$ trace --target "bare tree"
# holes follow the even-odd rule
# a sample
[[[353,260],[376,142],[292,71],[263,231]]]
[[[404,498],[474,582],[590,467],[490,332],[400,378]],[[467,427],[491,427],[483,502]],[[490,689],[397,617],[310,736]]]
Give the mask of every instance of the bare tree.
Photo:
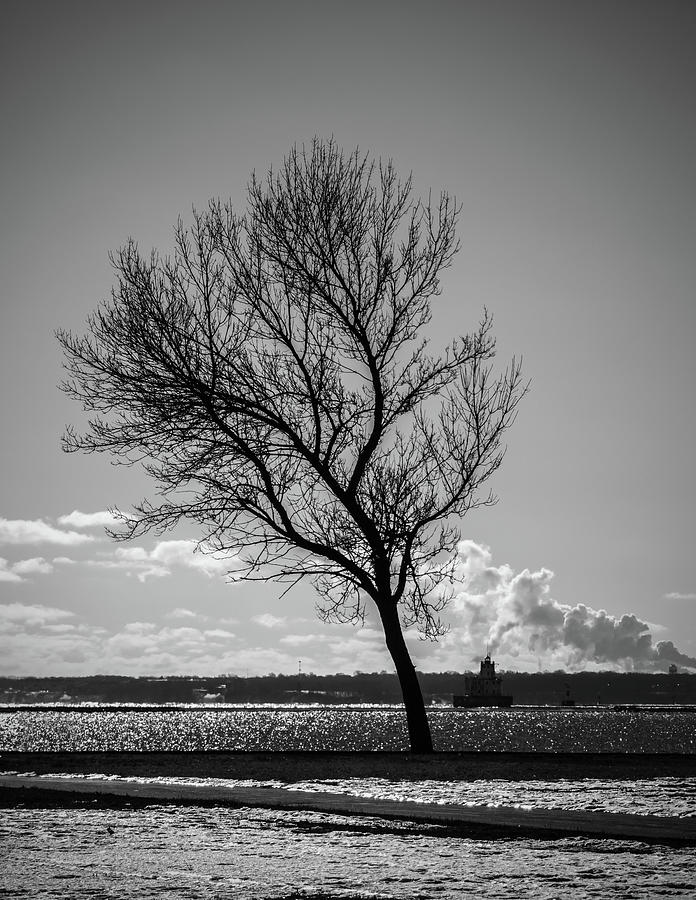
[[[229,205],[215,201],[187,227],[178,221],[173,256],[142,255],[132,240],[111,258],[118,280],[111,297],[89,318],[86,336],[59,332],[69,374],[62,387],[92,414],[86,434],[66,431],[64,449],[108,452],[124,463],[141,462],[158,484],[158,502],[144,501],[124,519],[120,539],[169,529],[183,519],[196,521],[207,545],[244,562],[234,577],[299,581],[309,577],[318,593],[320,615],[328,620],[360,622],[371,604],[378,614],[403,693],[412,751],[430,752],[432,745],[422,694],[402,629],[413,626],[432,639],[444,630],[439,616],[447,601],[445,585],[462,515],[495,499],[481,488],[503,461],[502,438],[525,391],[518,361],[496,378],[490,368],[496,345],[486,311],[474,332],[457,340],[439,356],[430,355],[422,331],[431,318],[431,300],[440,293],[440,277],[458,249],[454,230],[459,210],[447,194],[426,203],[413,199],[411,178],[400,181],[391,163],[376,163],[357,151],[346,156],[333,141],[315,140],[310,149],[292,149],[279,171],[249,183],[247,214],[238,217]]]

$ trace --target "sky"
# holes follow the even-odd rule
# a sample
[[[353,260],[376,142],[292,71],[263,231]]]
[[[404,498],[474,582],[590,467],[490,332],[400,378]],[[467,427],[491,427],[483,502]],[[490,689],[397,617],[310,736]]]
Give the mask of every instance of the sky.
[[[434,306],[429,337],[434,348],[475,327],[484,305],[493,313],[501,367],[520,354],[532,388],[508,437],[508,454],[492,485],[500,502],[463,520],[449,633],[438,644],[407,637],[418,668],[428,671],[475,669],[488,646],[502,670],[607,669],[665,670],[670,662],[696,670],[695,438],[696,339],[696,7],[692,2],[487,0],[480,2],[147,2],[4,2],[0,45],[0,430],[0,674],[244,674],[392,670],[378,626],[370,615],[361,630],[318,621],[311,590],[228,581],[223,561],[197,552],[195,529],[117,545],[104,534],[110,507],[128,508],[152,490],[141,471],[113,467],[105,457],[65,455],[59,445],[65,425],[84,423],[80,408],[58,390],[62,359],[53,333],[58,327],[80,331],[89,312],[109,294],[114,278],[106,256],[132,236],[142,248],[171,249],[174,222],[219,196],[242,208],[249,175],[279,164],[293,145],[333,135],[339,145],[393,160],[399,173],[413,173],[416,193],[446,190],[461,202],[460,249]]]

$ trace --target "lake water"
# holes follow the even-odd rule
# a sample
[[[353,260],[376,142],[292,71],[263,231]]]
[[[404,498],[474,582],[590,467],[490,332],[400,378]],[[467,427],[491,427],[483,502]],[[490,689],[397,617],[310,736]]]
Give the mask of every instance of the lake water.
[[[0,819],[0,896],[30,898],[96,898],[156,900],[329,900],[507,900],[555,900],[689,898],[696,896],[693,849],[650,846],[636,842],[571,838],[559,840],[485,840],[456,837],[439,828],[422,828],[372,819],[250,809],[155,806],[139,809],[87,809],[8,810]]]
[[[227,707],[210,708],[121,710],[117,707],[77,711],[58,707],[50,710],[5,711],[0,714],[0,751],[184,751],[375,750],[399,751],[409,749],[405,715],[401,707]],[[671,707],[621,710],[594,707],[569,709],[528,707],[465,710],[437,707],[428,710],[435,749],[443,751],[492,751],[696,753],[696,712]]]
[[[67,809],[0,809],[0,897],[139,898],[273,900],[468,900],[475,898],[555,900],[593,898],[695,898],[694,848],[675,848],[628,841],[569,838],[558,840],[466,838],[436,827],[306,812],[154,805],[143,808],[99,808],[87,801]],[[7,751],[270,750],[401,750],[407,747],[404,714],[399,708],[231,708],[177,710],[13,711],[0,714],[0,748]],[[437,748],[443,750],[509,750],[696,753],[696,714],[683,710],[533,709],[455,711],[439,708],[428,711]],[[665,777],[626,779],[419,781],[338,778],[308,782],[264,782],[275,786],[398,799],[539,808],[588,809],[696,817],[696,778]],[[164,777],[146,780],[235,784],[225,779]]]

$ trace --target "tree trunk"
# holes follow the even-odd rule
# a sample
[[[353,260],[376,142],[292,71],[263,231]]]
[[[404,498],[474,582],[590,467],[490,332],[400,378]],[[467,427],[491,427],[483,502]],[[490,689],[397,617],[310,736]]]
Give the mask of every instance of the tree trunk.
[[[411,752],[418,753],[433,753],[433,746],[421,688],[405,642],[396,607],[392,602],[379,607],[387,647],[394,663],[399,680],[406,712]]]

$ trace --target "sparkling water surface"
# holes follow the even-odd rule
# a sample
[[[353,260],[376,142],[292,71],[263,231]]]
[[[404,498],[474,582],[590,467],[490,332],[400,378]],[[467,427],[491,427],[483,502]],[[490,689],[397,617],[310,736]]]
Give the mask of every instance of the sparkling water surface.
[[[416,827],[377,820],[309,813],[154,805],[143,809],[8,810],[0,822],[0,896],[31,898],[143,898],[274,900],[331,898],[335,900],[452,900],[476,898],[555,900],[597,898],[691,898],[696,896],[693,850],[645,845],[639,842],[569,838],[561,840],[484,840],[453,837],[443,829]]]
[[[695,898],[694,848],[674,848],[627,841],[572,838],[557,840],[467,838],[437,827],[316,813],[168,805],[107,809],[84,803],[61,809],[0,809],[0,898],[139,898],[273,900],[451,900],[481,898],[553,900],[593,898]],[[406,720],[400,708],[194,708],[175,711],[100,709],[87,713],[64,709],[3,712],[0,716],[0,751],[406,750]],[[677,709],[653,710],[561,709],[455,710],[441,708],[428,710],[436,747],[441,750],[489,750],[696,753],[695,714]],[[627,779],[420,781],[350,778],[295,782],[257,782],[202,778],[137,778],[110,775],[113,779],[280,787],[425,802],[596,810],[690,817],[696,816],[696,779],[681,777]]]
[[[98,708],[88,712],[59,708],[49,710],[9,711],[0,714],[0,751],[191,751],[366,750],[399,751],[409,749],[405,715],[402,707],[228,707],[214,709],[198,707],[182,710]],[[678,708],[617,710],[602,708],[530,708],[457,710],[439,707],[427,710],[437,751],[495,751],[696,753],[696,713]]]

